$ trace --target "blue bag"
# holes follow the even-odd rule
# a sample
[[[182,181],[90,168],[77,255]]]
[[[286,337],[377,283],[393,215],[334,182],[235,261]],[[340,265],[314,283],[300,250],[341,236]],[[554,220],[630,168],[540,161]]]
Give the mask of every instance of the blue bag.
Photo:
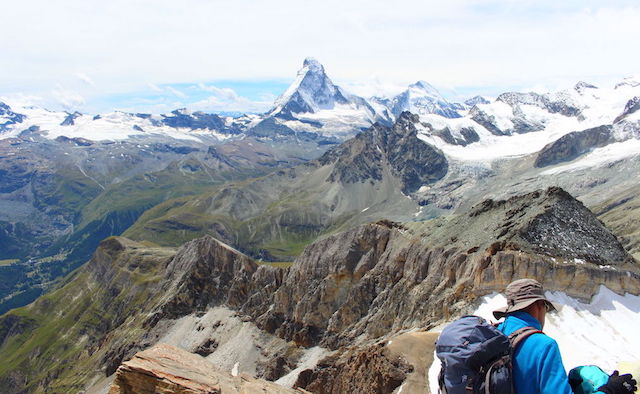
[[[495,394],[515,394],[513,383],[512,368],[513,351],[522,341],[532,334],[542,332],[532,327],[525,327],[514,332],[508,337],[484,319],[477,316],[465,316],[445,326],[436,343],[436,353],[442,364],[439,379],[440,392],[444,394],[465,394],[472,393]]]
[[[598,388],[608,383],[609,375],[600,368],[593,365],[588,366],[580,366],[572,369],[569,373],[568,378],[573,391],[576,394],[590,394],[598,392]]]

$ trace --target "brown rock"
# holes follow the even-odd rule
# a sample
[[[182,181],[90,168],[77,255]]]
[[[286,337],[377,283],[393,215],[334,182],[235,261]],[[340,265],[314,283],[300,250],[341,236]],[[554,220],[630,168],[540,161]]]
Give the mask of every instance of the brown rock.
[[[312,370],[306,370],[301,373],[294,387],[301,387],[316,394],[368,393],[373,394],[391,393],[402,384],[408,373],[413,372],[413,367],[398,356],[391,353],[385,347],[383,342],[375,345],[362,348],[352,348],[344,350],[338,355],[330,356],[319,362],[317,367]]]
[[[110,388],[109,394],[158,393],[187,393],[191,394],[202,393],[212,394],[217,393],[301,393],[301,390],[290,389],[273,383],[253,378],[245,375],[235,376],[218,370],[202,357],[172,346],[164,344],[158,344],[150,349],[137,353],[133,359],[122,364],[117,370],[115,379]]]

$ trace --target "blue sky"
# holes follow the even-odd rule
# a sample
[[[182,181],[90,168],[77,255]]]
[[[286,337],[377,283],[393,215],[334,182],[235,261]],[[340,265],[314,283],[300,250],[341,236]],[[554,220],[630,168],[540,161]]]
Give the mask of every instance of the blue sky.
[[[374,0],[328,0],[312,3],[289,0],[184,0],[180,2],[164,0],[57,0],[6,1],[0,14],[0,54],[0,100],[93,113],[119,109],[144,112],[165,112],[182,106],[207,111],[264,111],[294,78],[305,57],[312,56],[322,62],[333,81],[349,91],[363,96],[395,94],[416,80],[426,80],[454,99],[480,94],[494,95],[511,89],[546,90],[569,87],[581,79],[603,86],[640,72],[640,55],[633,43],[640,17],[640,5],[637,1],[463,0],[411,0],[394,2]]]
[[[259,113],[268,110],[278,95],[289,86],[291,80],[249,80],[223,80],[194,83],[150,84],[137,91],[104,95],[97,98],[94,104],[98,108],[122,110],[128,112],[144,112],[161,113],[170,111],[177,108],[187,107],[191,110]]]

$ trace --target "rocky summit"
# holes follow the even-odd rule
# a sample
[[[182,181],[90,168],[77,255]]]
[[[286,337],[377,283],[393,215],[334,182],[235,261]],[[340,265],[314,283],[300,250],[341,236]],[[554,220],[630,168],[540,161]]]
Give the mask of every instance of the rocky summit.
[[[257,262],[210,236],[191,241],[177,251],[150,247],[121,238],[111,238],[103,242],[89,263],[70,278],[64,286],[23,309],[13,311],[0,318],[0,351],[7,356],[0,369],[0,383],[14,392],[38,391],[47,388],[65,391],[82,389],[108,379],[115,387],[150,368],[136,365],[153,361],[140,351],[159,342],[173,343],[190,352],[197,353],[241,373],[250,372],[254,377],[272,380],[285,379],[305,390],[327,393],[370,391],[384,393],[393,391],[405,381],[415,383],[414,371],[425,368],[425,360],[406,350],[425,338],[400,336],[405,330],[428,329],[467,311],[479,297],[504,288],[513,278],[536,277],[548,290],[559,291],[584,300],[593,296],[601,284],[618,293],[640,294],[640,271],[637,261],[627,253],[615,237],[589,210],[562,189],[553,188],[498,201],[486,200],[465,213],[424,222],[402,223],[379,221],[324,238],[307,247],[289,268],[276,268]],[[303,353],[321,346],[325,349],[316,364],[305,364]],[[61,317],[52,321],[45,317],[52,312]]]

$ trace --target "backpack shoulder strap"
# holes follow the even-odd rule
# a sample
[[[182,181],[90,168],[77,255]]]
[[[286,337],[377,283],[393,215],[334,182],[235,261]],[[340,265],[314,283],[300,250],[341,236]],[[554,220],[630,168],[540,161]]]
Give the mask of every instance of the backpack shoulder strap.
[[[520,343],[533,334],[539,333],[544,334],[544,332],[533,327],[527,326],[529,327],[524,327],[517,330],[511,333],[508,337],[512,348],[514,351]]]

